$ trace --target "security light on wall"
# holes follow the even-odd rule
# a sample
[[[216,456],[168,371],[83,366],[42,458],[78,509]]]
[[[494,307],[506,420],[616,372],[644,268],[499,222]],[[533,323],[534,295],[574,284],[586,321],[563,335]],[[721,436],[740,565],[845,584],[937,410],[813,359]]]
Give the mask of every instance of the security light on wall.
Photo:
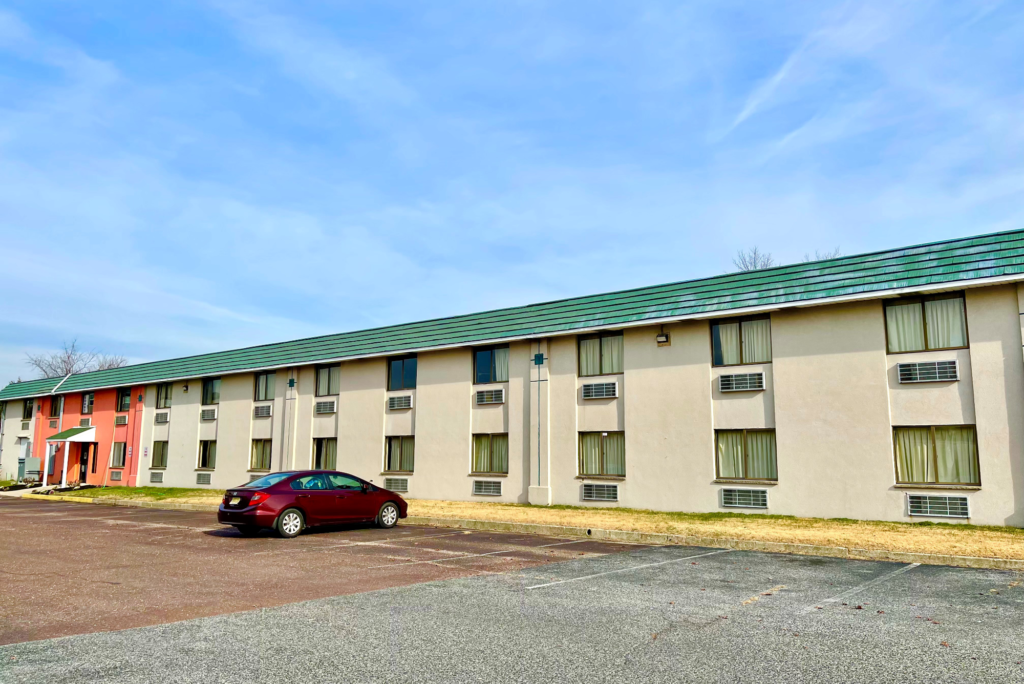
[[[183,385],[183,390],[182,388],[183,393],[187,393],[188,391],[188,385],[187,383]]]

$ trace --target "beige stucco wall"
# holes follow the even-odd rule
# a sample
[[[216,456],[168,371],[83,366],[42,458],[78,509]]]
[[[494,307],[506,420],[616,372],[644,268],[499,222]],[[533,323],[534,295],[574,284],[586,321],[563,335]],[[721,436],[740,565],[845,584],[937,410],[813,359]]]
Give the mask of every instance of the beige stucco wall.
[[[22,441],[31,437],[34,426],[35,415],[30,421],[30,430],[21,430],[24,401],[20,400],[7,402],[0,434],[2,449],[0,453],[0,479],[16,479],[18,471],[18,461],[22,453]]]
[[[713,413],[715,429],[732,429],[775,428],[773,377],[773,367],[771,363],[712,368],[711,376]],[[720,375],[753,373],[764,372],[765,390],[759,391],[720,392],[718,379]]]

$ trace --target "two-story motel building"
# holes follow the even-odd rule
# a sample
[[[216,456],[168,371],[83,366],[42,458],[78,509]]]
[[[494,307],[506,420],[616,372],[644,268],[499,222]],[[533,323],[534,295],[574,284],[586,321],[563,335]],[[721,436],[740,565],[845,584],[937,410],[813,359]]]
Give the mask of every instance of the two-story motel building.
[[[1021,320],[1024,309],[1024,230],[599,295],[7,385],[0,393],[3,409],[0,478],[28,469],[44,471],[49,482],[227,488],[269,471],[317,467],[347,470],[416,498],[594,505],[689,511],[735,510],[793,515],[893,520],[940,518],[996,525],[1024,525],[1024,361]]]

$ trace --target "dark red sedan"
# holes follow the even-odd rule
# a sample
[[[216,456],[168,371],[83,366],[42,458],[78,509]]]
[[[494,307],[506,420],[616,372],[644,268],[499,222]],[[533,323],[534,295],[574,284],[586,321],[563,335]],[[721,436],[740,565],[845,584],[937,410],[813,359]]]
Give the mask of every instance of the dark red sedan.
[[[297,537],[306,527],[325,524],[364,522],[376,522],[380,527],[392,528],[399,519],[407,517],[407,504],[401,496],[352,475],[335,471],[294,471],[269,474],[242,486],[227,490],[218,513],[218,522],[236,527],[243,536],[255,535],[262,529],[274,529],[285,538]]]

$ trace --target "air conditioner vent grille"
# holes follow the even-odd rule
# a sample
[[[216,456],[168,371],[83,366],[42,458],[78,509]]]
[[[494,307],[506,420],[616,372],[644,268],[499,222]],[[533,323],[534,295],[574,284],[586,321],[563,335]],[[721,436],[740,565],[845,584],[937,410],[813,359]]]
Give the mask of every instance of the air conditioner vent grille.
[[[755,373],[733,374],[723,375],[719,376],[719,391],[724,392],[747,391],[759,391],[765,389],[764,372],[757,372]]]
[[[200,415],[202,421],[212,421],[217,419],[217,408],[209,408],[207,409],[202,409],[201,412],[201,417]]]
[[[254,414],[253,414],[255,418],[262,418],[271,417],[272,413],[273,405],[271,404],[266,404],[264,405],[260,405],[254,406]]]
[[[721,506],[726,507],[754,508],[767,509],[767,490],[743,489],[721,489]]]
[[[966,518],[970,518],[968,500],[967,496],[949,496],[908,494],[908,513],[912,516]]]
[[[21,430],[24,431],[29,430],[31,425],[30,420],[23,420],[21,423]]]
[[[398,410],[411,409],[413,406],[413,399],[412,395],[403,395],[399,396],[392,396],[388,398],[388,410]]]
[[[128,415],[119,415],[115,417],[115,425],[118,426],[127,425],[128,421]]]
[[[583,501],[618,501],[618,485],[610,484],[583,484]]]
[[[112,470],[110,473],[110,481],[122,481],[122,470]]]
[[[408,478],[385,478],[384,483],[384,488],[399,493],[408,493]]]
[[[907,363],[898,363],[898,374],[900,383],[947,382],[959,380],[958,363],[955,359],[950,361],[938,361]]]
[[[91,427],[91,418],[84,418],[80,420],[80,427]]]
[[[582,387],[582,393],[583,399],[599,399],[614,398],[618,397],[618,382],[609,382],[607,383],[600,383],[584,384]]]
[[[212,475],[208,472],[202,472],[196,474],[196,484],[201,485],[210,485]]]
[[[330,400],[328,401],[317,401],[315,404],[315,414],[329,414],[336,413],[336,400]]]
[[[249,481],[250,483],[265,476],[263,475],[265,474],[258,473],[254,473],[249,475]]]
[[[505,403],[505,391],[503,387],[498,389],[490,390],[480,390],[476,392],[476,404],[480,405],[491,404],[501,404]]]
[[[157,424],[167,424],[169,421],[169,412],[163,411],[165,412],[159,412],[155,414],[155,418],[154,422]]]
[[[149,478],[150,483],[163,483],[163,479],[164,473],[161,471],[151,471],[150,474],[150,480]]]
[[[501,496],[502,490],[502,483],[499,481],[489,481],[475,480],[473,484],[473,494],[481,496]]]
[[[58,428],[58,421],[52,419],[49,423],[49,428],[54,429]]]

